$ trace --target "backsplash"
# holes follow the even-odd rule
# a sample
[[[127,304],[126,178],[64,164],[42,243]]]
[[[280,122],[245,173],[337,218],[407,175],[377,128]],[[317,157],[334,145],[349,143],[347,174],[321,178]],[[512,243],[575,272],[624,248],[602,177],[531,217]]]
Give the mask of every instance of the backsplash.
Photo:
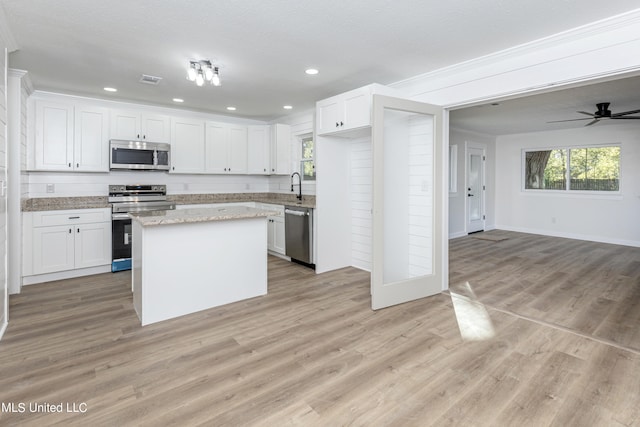
[[[114,171],[109,173],[63,173],[31,172],[23,174],[23,179],[28,182],[23,182],[23,198],[98,196],[107,196],[109,184],[166,184],[168,194],[251,193],[290,193],[290,176],[219,175],[193,175],[171,174],[164,172],[150,172]],[[303,184],[302,190],[303,194],[315,195],[315,183]]]

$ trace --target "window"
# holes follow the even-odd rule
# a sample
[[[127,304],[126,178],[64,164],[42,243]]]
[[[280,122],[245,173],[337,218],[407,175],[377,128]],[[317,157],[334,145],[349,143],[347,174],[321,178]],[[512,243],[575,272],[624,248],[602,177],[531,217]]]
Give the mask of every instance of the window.
[[[301,144],[302,144],[301,159],[301,164],[300,173],[303,180],[308,181],[314,181],[316,178],[314,156],[314,141],[312,136],[302,137]]]
[[[597,147],[563,148],[524,152],[524,183],[525,189],[567,191],[619,191],[620,185],[620,146],[604,146]]]

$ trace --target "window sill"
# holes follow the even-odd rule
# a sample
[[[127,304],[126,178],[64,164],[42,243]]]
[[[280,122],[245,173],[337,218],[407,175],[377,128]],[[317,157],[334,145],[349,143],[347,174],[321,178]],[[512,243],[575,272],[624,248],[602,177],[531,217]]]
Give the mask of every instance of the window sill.
[[[602,192],[580,191],[556,190],[540,190],[524,189],[520,192],[525,195],[529,195],[539,197],[546,197],[571,198],[582,199],[607,200],[623,200],[623,195],[620,191],[614,192]]]

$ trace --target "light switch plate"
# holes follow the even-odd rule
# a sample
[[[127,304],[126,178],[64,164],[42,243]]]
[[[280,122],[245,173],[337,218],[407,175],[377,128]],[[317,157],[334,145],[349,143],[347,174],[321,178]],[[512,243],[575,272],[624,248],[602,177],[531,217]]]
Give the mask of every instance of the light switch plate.
[[[46,184],[46,193],[54,193],[55,191],[55,184]]]

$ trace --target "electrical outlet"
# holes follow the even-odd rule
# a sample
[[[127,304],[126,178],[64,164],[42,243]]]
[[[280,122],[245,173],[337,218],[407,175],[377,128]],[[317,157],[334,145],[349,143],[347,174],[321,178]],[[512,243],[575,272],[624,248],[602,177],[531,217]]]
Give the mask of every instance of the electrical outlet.
[[[46,193],[55,193],[55,184],[46,184]]]

